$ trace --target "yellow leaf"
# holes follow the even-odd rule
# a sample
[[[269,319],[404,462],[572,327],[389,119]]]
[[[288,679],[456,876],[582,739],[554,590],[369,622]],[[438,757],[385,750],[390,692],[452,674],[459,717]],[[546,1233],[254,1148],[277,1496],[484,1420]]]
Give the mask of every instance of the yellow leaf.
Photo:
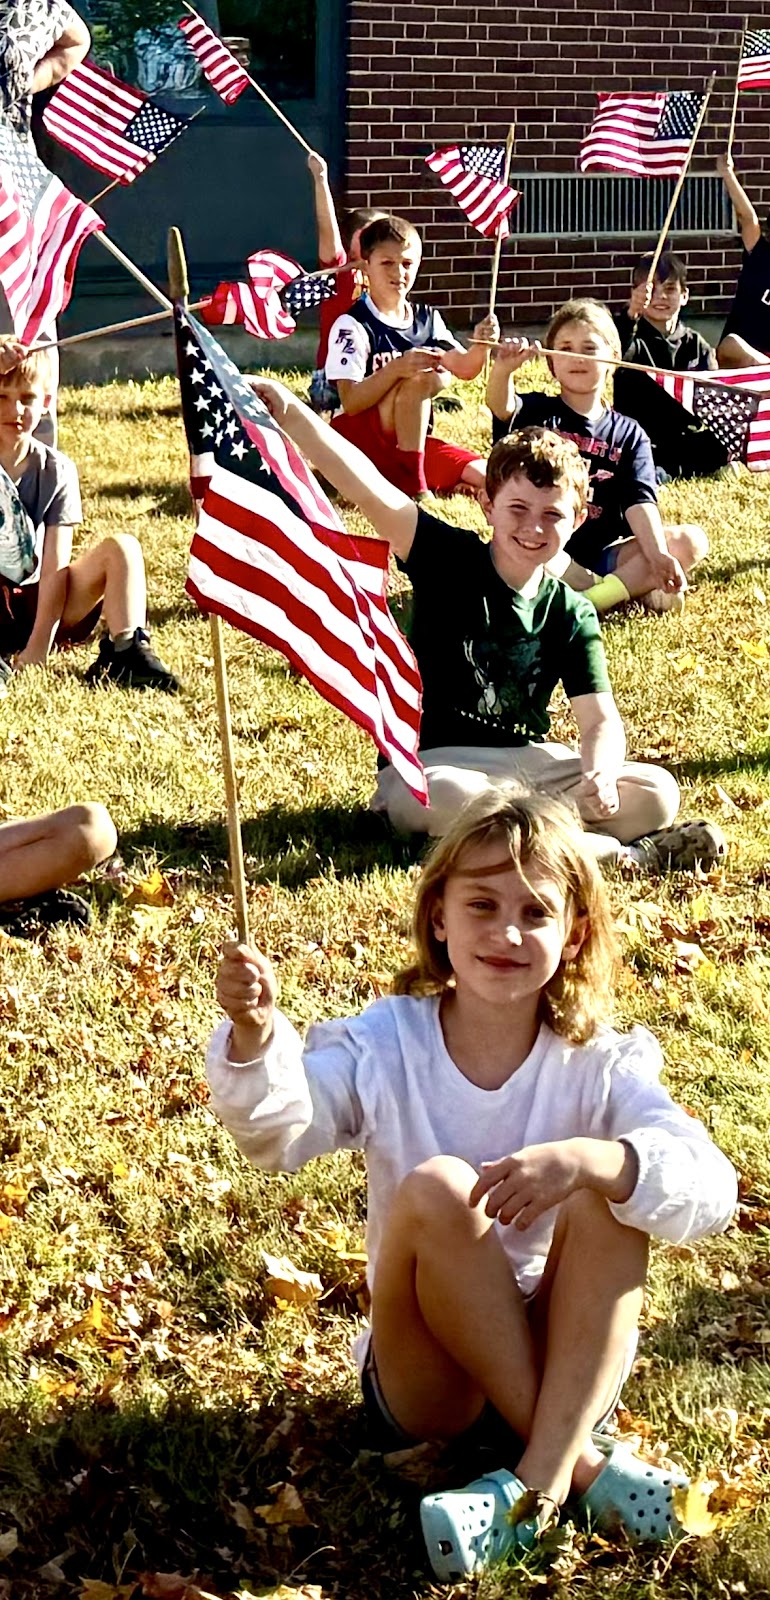
[[[278,1494],[272,1504],[255,1507],[255,1513],[269,1524],[284,1526],[309,1526],[311,1523],[297,1490],[292,1484],[286,1483],[279,1486]]]
[[[735,1520],[741,1509],[741,1494],[730,1495],[722,1485],[716,1486],[713,1480],[700,1477],[687,1486],[675,1489],[673,1493],[673,1508],[676,1516],[686,1532],[699,1537],[707,1537],[722,1528],[730,1526]]]
[[[124,1178],[128,1176],[129,1170],[128,1166],[122,1161],[116,1161],[111,1168],[111,1174],[113,1178]]]
[[[265,1284],[266,1293],[274,1299],[302,1306],[320,1298],[323,1288],[320,1278],[317,1274],[302,1272],[286,1257],[277,1258],[263,1251],[262,1258],[268,1274]]]
[[[38,1379],[38,1386],[43,1393],[58,1398],[73,1398],[80,1392],[77,1383],[60,1379],[48,1374],[42,1374]]]
[[[12,1225],[14,1218],[0,1211],[0,1234],[1,1234],[9,1230]]]
[[[102,1302],[99,1297],[95,1296],[86,1314],[76,1323],[69,1328],[62,1331],[55,1343],[62,1343],[81,1338],[90,1333],[109,1337],[114,1331],[104,1313]]]
[[[696,964],[696,969],[699,980],[713,981],[717,976],[718,970],[716,964],[707,958],[705,958]]]
[[[86,1579],[81,1581],[80,1600],[128,1600],[138,1587],[136,1582],[125,1585],[114,1585],[100,1580]]]
[[[147,879],[139,880],[131,886],[125,899],[129,905],[140,905],[156,907],[169,906],[174,903],[175,895],[171,885],[157,867]]]
[[[699,893],[694,900],[690,909],[693,922],[701,922],[709,919],[711,911],[710,897],[705,893]]]
[[[683,653],[673,658],[672,663],[675,671],[680,672],[691,670],[697,666],[698,660],[694,654],[688,653]]]
[[[748,658],[759,661],[767,660],[770,656],[767,645],[764,640],[755,641],[751,640],[739,639],[738,644]]]

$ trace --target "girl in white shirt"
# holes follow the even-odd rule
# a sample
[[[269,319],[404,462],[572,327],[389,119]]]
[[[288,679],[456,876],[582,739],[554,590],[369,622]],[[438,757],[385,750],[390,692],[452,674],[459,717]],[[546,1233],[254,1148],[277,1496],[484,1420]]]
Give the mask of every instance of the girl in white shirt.
[[[662,1059],[656,1040],[640,1027],[623,1035],[608,1026],[616,952],[608,896],[576,820],[561,803],[497,787],[473,800],[426,859],[417,891],[414,927],[418,961],[394,984],[395,992],[356,1017],[315,1025],[303,1042],[275,1005],[276,979],[267,958],[251,947],[228,946],[220,968],[217,994],[229,1018],[211,1039],[208,1068],[214,1106],[250,1161],[267,1170],[295,1170],[313,1156],[339,1148],[364,1149],[368,1176],[368,1249],[373,1318],[358,1353],[365,1399],[381,1447],[394,1448],[421,1440],[457,1440],[504,1422],[508,1444],[497,1469],[467,1488],[424,1499],[421,1518],[433,1569],[444,1580],[479,1569],[511,1547],[530,1545],[570,1499],[578,1516],[639,1538],[662,1539],[677,1531],[673,1477],[602,1437],[633,1359],[651,1236],[678,1243],[726,1228],[736,1203],[736,1174],[700,1123],[679,1109],[659,1082]]]

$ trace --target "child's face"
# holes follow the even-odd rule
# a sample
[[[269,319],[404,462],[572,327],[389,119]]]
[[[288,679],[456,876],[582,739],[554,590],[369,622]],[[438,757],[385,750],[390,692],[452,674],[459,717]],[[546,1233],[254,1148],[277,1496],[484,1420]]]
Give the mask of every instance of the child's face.
[[[17,448],[20,442],[29,442],[43,415],[50,405],[50,396],[40,378],[25,378],[17,369],[0,377],[0,449]]]
[[[563,390],[584,398],[598,397],[602,392],[608,370],[607,359],[612,354],[602,334],[589,323],[575,321],[566,323],[559,328],[548,356],[549,364],[554,376]],[[604,357],[605,361],[569,361],[569,355],[576,355]]]
[[[534,485],[524,473],[517,473],[501,485],[491,502],[484,491],[479,498],[493,532],[492,545],[493,559],[500,576],[513,587],[519,587],[562,550],[576,529],[585,519],[586,511],[577,512],[574,490],[564,483],[548,488],[540,488]]]
[[[655,281],[650,302],[644,314],[653,325],[665,327],[675,321],[683,307],[688,303],[689,291],[675,278],[671,278],[662,283]]]
[[[421,245],[416,236],[411,236],[402,244],[396,241],[390,241],[377,246],[365,261],[370,293],[375,303],[392,304],[408,295],[416,277],[421,259]]]
[[[575,919],[567,907],[563,888],[536,861],[527,862],[524,873],[512,863],[504,838],[493,838],[464,852],[457,869],[448,877],[442,897],[434,910],[433,929],[436,938],[446,943],[448,956],[456,981],[458,999],[474,998],[489,1005],[509,1007],[538,996],[564,961],[575,958],[586,935],[584,919]]]

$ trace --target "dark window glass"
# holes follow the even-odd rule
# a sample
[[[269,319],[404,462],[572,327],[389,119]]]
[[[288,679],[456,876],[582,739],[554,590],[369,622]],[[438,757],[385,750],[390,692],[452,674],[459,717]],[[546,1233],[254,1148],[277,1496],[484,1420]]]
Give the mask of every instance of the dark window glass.
[[[187,100],[216,99],[176,23],[184,13],[179,0],[81,0],[77,7],[91,28],[94,56],[98,63],[150,94]],[[315,98],[316,0],[220,0],[218,7],[213,0],[199,0],[200,15],[222,36],[249,71],[274,99]]]

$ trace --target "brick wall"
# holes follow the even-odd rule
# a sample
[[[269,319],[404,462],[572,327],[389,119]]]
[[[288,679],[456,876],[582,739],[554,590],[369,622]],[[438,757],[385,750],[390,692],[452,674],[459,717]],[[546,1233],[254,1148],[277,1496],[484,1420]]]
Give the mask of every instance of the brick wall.
[[[418,282],[422,295],[451,310],[457,324],[475,321],[487,303],[493,243],[474,232],[422,159],[431,150],[453,142],[504,140],[511,120],[517,127],[512,172],[576,172],[579,144],[592,119],[597,90],[698,89],[713,70],[717,79],[692,172],[713,172],[715,157],[726,142],[740,33],[746,0],[648,0],[641,10],[624,1],[530,0],[530,5],[374,0],[349,0],[347,198],[349,205],[383,205],[409,216],[424,234],[426,260]],[[543,321],[561,300],[576,292],[596,292],[616,302],[628,286],[630,260],[654,244],[654,237],[642,234],[633,238],[509,241],[503,248],[497,305],[504,320]],[[681,246],[691,269],[692,313],[716,316],[728,307],[742,256],[734,235],[683,238]],[[761,215],[770,208],[770,89],[741,93],[734,149],[735,168]]]

